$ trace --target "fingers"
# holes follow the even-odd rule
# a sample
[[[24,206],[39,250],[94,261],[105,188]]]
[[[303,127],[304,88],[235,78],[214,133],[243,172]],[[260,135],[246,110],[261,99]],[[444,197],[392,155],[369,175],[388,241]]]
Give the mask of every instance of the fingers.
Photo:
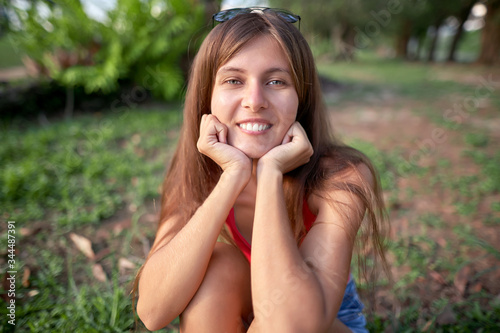
[[[200,125],[200,138],[207,138],[207,141],[212,143],[219,142],[223,143],[227,143],[227,127],[218,120],[214,115],[210,114],[203,114]]]
[[[286,144],[292,142],[303,144],[308,147],[304,147],[304,149],[310,150],[312,151],[312,145],[311,145],[306,133],[304,129],[300,123],[296,121],[292,125],[285,135],[282,144]],[[311,153],[312,156],[312,152]]]
[[[250,177],[252,165],[251,160],[243,152],[228,144],[228,130],[227,126],[219,121],[216,116],[210,114],[206,114],[202,116],[200,123],[200,132],[197,144],[198,151],[211,159],[221,167],[225,171],[235,170],[238,175],[243,175]]]
[[[305,131],[300,123],[296,122],[292,124],[282,140],[282,144],[272,149],[261,158],[259,162],[262,161],[262,165],[272,166],[277,168],[283,173],[285,173],[295,169],[300,166],[308,162],[314,151]]]
[[[282,142],[283,145],[288,143],[292,141],[293,137],[293,135],[295,124],[298,124],[298,122],[295,122],[290,128],[285,135]],[[300,127],[300,124],[299,125]]]
[[[214,128],[217,134],[217,135],[219,142],[226,143],[227,143],[227,127],[219,122],[214,124]]]

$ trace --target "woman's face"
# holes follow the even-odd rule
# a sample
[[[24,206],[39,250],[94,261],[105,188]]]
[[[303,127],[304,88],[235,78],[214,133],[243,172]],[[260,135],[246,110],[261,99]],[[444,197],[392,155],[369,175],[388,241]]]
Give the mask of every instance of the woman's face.
[[[275,40],[268,36],[260,36],[251,41],[217,71],[211,102],[211,113],[217,117],[219,121],[226,125],[228,129],[228,143],[244,152],[249,158],[259,158],[273,148],[281,144],[286,133],[296,119],[298,104],[298,96],[293,82],[290,68],[284,53]]]

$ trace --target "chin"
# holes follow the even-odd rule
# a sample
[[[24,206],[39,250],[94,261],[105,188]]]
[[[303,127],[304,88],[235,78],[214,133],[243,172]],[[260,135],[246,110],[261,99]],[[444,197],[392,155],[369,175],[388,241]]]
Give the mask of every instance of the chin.
[[[246,148],[241,147],[243,148],[239,148],[245,155],[252,159],[259,159],[267,153],[270,149],[258,149],[246,147]]]

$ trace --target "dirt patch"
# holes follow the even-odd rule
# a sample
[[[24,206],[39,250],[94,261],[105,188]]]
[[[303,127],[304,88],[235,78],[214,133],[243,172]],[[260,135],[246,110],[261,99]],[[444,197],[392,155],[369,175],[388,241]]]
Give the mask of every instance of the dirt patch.
[[[491,204],[499,200],[499,195],[483,198],[476,212],[468,217],[460,216],[456,206],[459,194],[444,183],[448,178],[480,174],[482,169],[470,158],[464,155],[464,150],[471,149],[465,145],[463,131],[450,129],[430,120],[428,115],[415,113],[424,105],[419,101],[394,100],[377,102],[374,106],[355,103],[330,108],[330,118],[338,135],[344,140],[360,139],[369,142],[382,151],[389,152],[397,150],[402,158],[428,170],[424,175],[411,175],[397,178],[398,194],[390,209],[390,215],[392,228],[391,239],[399,242],[401,251],[408,251],[404,255],[410,257],[416,253],[426,258],[426,265],[415,280],[406,286],[421,303],[423,313],[432,311],[432,303],[444,296],[452,303],[460,302],[471,295],[484,292],[500,298],[500,261],[487,250],[487,243],[500,252],[500,225],[487,225],[484,221],[487,216],[500,216],[491,210]],[[491,106],[487,106],[468,126],[479,129],[490,135],[490,143],[484,150],[493,154],[498,144],[500,124],[496,120],[485,119],[491,112]],[[381,288],[376,293],[376,311],[380,313],[396,313],[410,305],[401,303],[387,289]],[[411,263],[402,264],[392,253],[389,258],[396,283],[412,272]],[[466,224],[473,236],[469,239],[453,231],[457,228],[464,228]],[[458,259],[466,261],[461,266],[457,263],[448,270],[443,269],[442,261],[453,263]],[[447,161],[446,167],[442,165],[442,161]]]

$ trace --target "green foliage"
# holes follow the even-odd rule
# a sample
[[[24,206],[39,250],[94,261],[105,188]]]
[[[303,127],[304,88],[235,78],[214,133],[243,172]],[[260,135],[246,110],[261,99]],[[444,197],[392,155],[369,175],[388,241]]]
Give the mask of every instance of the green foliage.
[[[135,84],[161,98],[170,99],[178,97],[184,84],[184,74],[181,68],[182,61],[191,47],[196,49],[196,43],[189,42],[203,25],[204,9],[197,1],[163,0],[140,1],[136,0],[119,0],[102,23],[88,16],[79,1],[65,0],[49,6],[43,3],[33,4],[26,10],[16,9],[17,17],[22,23],[22,29],[14,33],[15,44],[35,61],[45,67],[50,77],[69,87],[83,86],[88,93],[97,91],[108,92],[116,90],[120,80],[131,79]],[[41,6],[49,13],[47,18],[40,12]]]
[[[139,205],[149,198],[156,197],[166,159],[166,145],[165,130],[177,126],[180,121],[180,116],[178,112],[128,110],[124,112],[108,116],[100,121],[87,117],[74,122],[69,126],[65,123],[56,123],[45,128],[33,128],[26,130],[11,129],[0,132],[0,155],[3,165],[0,175],[0,206],[10,214],[9,219],[21,221],[29,221],[48,218],[57,222],[60,227],[70,227],[97,222],[112,215],[126,203]]]
[[[7,35],[0,38],[0,54],[2,55],[0,58],[0,68],[7,68],[19,66],[23,66],[21,59],[17,53],[11,40],[11,36]]]

